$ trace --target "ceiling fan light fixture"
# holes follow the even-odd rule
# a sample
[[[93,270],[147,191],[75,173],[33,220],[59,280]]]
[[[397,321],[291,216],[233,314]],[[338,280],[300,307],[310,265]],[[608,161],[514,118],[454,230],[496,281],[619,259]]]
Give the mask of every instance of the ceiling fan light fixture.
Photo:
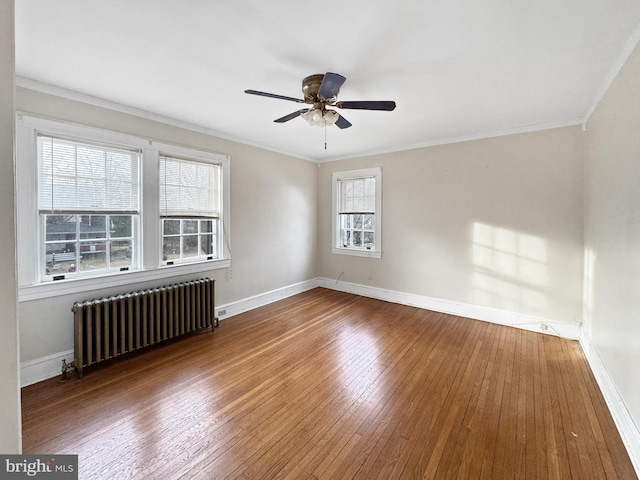
[[[324,119],[327,126],[330,126],[334,124],[338,120],[339,116],[339,115],[336,111],[332,110],[326,110],[324,114]]]
[[[333,125],[339,118],[339,114],[332,110],[323,110],[320,108],[314,108],[305,112],[300,115],[309,125],[314,126],[322,127],[329,126]]]

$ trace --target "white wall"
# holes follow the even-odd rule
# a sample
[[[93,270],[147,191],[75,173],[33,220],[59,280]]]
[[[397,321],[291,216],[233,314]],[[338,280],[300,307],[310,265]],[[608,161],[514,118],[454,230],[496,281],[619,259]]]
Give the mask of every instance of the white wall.
[[[640,48],[636,48],[587,123],[585,155],[585,330],[638,429],[640,425],[640,376],[637,371],[640,360],[640,90]]]
[[[230,245],[232,257],[232,268],[212,271],[206,275],[216,279],[216,305],[225,304],[314,278],[316,273],[317,207],[317,164],[225,140],[191,130],[183,129],[125,113],[18,87],[15,107],[19,111],[130,134],[164,142],[231,155],[231,230]],[[130,284],[92,292],[19,302],[21,333],[21,361],[26,363],[73,349],[73,338],[71,306],[76,301],[151,286],[147,284]],[[173,277],[162,284],[204,276],[199,274]]]
[[[387,289],[476,306],[487,307],[577,325],[581,320],[583,189],[583,135],[579,126],[559,129],[500,137],[322,164],[319,177],[320,211],[319,270],[322,277]],[[331,172],[374,166],[382,166],[382,259],[372,259],[331,254]]]
[[[18,329],[16,296],[15,231],[14,168],[14,2],[10,0],[0,0],[0,168],[3,173],[0,177],[0,205],[2,205],[0,237],[0,244],[4,253],[0,268],[0,347],[0,452],[8,454],[21,452],[21,433],[18,350]]]

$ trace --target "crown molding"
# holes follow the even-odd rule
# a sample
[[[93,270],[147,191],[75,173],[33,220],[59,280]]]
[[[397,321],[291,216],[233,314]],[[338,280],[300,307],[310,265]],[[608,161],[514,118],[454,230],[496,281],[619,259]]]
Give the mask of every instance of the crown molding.
[[[387,154],[432,147],[487,139],[526,133],[578,126],[583,123],[583,118],[577,118],[572,120],[563,122],[553,122],[541,124],[533,124],[507,129],[489,132],[482,132],[475,134],[440,139],[424,142],[412,144],[402,147],[393,148],[384,150],[373,150],[356,154],[334,157],[322,160],[318,160],[318,163],[327,163],[331,162],[377,155]]]
[[[211,129],[200,125],[130,106],[56,86],[17,75],[15,79],[16,87],[19,87],[50,95],[64,98],[70,100],[142,118],[164,124],[241,144],[308,161],[317,162],[317,160],[288,151],[276,149],[257,143],[245,138],[233,136],[221,131]]]
[[[625,44],[621,52],[612,66],[604,81],[593,100],[591,105],[586,114],[582,122],[583,130],[586,130],[588,122],[605,95],[635,49],[640,41],[640,24],[638,24]]]

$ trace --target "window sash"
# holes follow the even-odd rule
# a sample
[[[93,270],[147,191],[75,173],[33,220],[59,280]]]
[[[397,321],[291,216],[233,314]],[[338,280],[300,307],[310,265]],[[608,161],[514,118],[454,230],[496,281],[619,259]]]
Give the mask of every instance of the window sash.
[[[39,172],[38,199],[40,213],[78,212],[139,213],[139,167],[140,151],[136,150],[77,141],[43,134],[37,134],[37,145]]]
[[[219,219],[211,217],[195,217],[183,218],[169,217],[162,220],[162,238],[163,264],[170,265],[177,263],[206,260],[220,259],[219,230]]]
[[[375,214],[375,177],[369,176],[365,177],[344,179],[338,180],[339,190],[339,214]]]
[[[85,274],[93,275],[104,272],[129,270],[135,268],[136,238],[138,215],[122,215],[78,214],[66,215],[57,213],[53,215],[41,213],[41,222],[44,234],[44,275],[56,277],[62,275],[63,278]]]
[[[198,217],[219,218],[221,209],[220,190],[221,166],[216,164],[192,161],[164,155],[160,155],[160,205],[161,217]]]

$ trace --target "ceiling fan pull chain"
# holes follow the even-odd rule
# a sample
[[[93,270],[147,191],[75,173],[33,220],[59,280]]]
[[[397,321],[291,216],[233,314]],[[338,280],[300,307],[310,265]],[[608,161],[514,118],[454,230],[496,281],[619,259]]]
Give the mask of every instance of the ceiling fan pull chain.
[[[324,130],[325,138],[324,149],[327,150],[327,127],[325,123]]]

